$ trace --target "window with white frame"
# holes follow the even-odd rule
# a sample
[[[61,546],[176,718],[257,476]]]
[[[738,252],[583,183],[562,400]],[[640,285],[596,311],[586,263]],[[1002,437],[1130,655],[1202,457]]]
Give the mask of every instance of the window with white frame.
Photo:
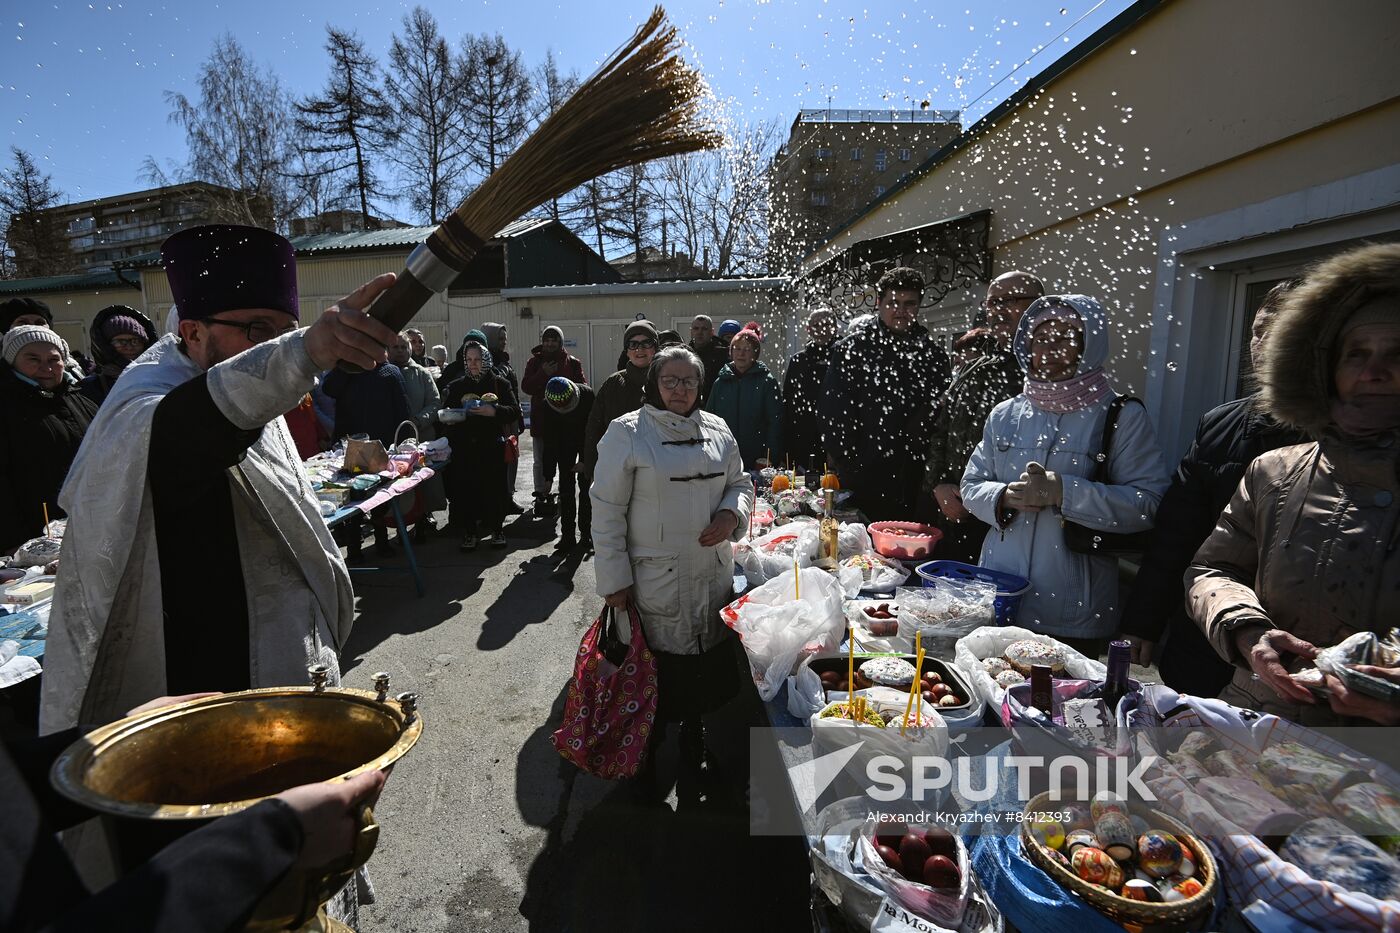
[[[907,162],[911,160],[912,154],[911,150],[907,148],[902,148],[898,150],[898,157],[900,162]]]
[[[859,147],[855,147],[851,149],[850,156],[851,161],[861,161],[863,157],[863,150]]]
[[[884,149],[879,149],[875,151],[874,165],[875,171],[882,172],[886,170],[887,166],[887,151]]]

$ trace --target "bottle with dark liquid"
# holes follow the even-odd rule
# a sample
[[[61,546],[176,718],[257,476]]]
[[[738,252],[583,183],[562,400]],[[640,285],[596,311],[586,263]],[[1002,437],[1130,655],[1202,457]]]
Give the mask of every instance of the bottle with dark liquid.
[[[1109,645],[1107,660],[1107,671],[1103,697],[1110,717],[1115,717],[1119,701],[1128,693],[1131,651],[1131,643],[1126,640],[1113,640]]]
[[[1055,698],[1053,684],[1052,668],[1047,665],[1031,665],[1031,705],[1053,721],[1055,717]]]

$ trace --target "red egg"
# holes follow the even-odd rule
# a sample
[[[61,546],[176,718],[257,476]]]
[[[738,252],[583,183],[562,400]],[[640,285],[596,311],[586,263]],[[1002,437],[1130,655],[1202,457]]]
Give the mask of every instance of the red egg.
[[[909,832],[900,840],[899,853],[904,874],[909,880],[921,881],[923,874],[923,866],[932,853],[922,833]]]
[[[922,882],[930,887],[937,889],[957,889],[960,885],[961,877],[957,865],[950,859],[942,855],[933,855],[927,859],[923,866],[921,878]]]
[[[888,824],[883,832],[877,833],[876,838],[876,844],[886,846],[897,853],[903,837],[907,830],[902,824]]]
[[[899,855],[896,850],[887,845],[876,845],[876,850],[884,862],[892,869],[899,872],[903,871],[902,863]]]
[[[925,831],[924,838],[932,854],[954,859],[957,855],[957,846],[953,834],[945,828],[938,826],[934,826]]]

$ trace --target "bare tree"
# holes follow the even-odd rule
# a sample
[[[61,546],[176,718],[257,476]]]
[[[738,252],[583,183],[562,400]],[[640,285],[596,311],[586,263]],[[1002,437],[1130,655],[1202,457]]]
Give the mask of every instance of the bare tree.
[[[471,146],[468,155],[471,165],[484,180],[512,153],[530,126],[532,90],[530,78],[519,53],[511,50],[500,35],[469,36],[464,39],[462,57],[462,105],[465,124]]]
[[[377,64],[356,34],[328,26],[326,49],[332,61],[331,74],[320,97],[309,97],[297,105],[297,125],[315,141],[309,151],[330,156],[332,161],[322,170],[325,174],[347,176],[344,191],[357,202],[365,230],[371,226],[370,199],[386,197],[371,161],[371,152],[393,138],[392,109],[386,102],[378,83]]]
[[[273,73],[256,68],[236,39],[227,34],[215,41],[211,54],[200,69],[198,103],[178,92],[166,91],[165,98],[171,109],[170,120],[185,129],[189,153],[187,163],[174,169],[175,179],[204,181],[230,189],[232,193],[212,195],[209,207],[214,219],[280,229],[297,207],[288,169],[293,156],[292,102]],[[156,184],[171,184],[172,176],[147,157],[144,176]]]
[[[552,50],[547,50],[545,61],[534,71],[533,88],[535,99],[535,119],[540,124],[560,108],[579,86],[580,80],[576,71],[571,71],[567,74],[561,74]],[[543,206],[543,211],[553,220],[564,222],[566,217],[565,202],[560,198],[553,198]]]
[[[592,244],[600,257],[607,258],[606,241],[610,235],[608,231],[612,224],[615,211],[615,195],[604,177],[597,177],[575,189],[568,196],[566,213],[571,219],[571,228],[585,241],[592,240]]]
[[[703,255],[708,247],[712,272],[717,275],[752,274],[766,271],[770,180],[769,165],[781,137],[777,119],[763,123],[742,125],[730,131],[727,144],[722,149],[673,157],[663,162],[661,191],[669,220],[674,219],[674,234],[693,258]]]
[[[0,172],[0,207],[6,215],[5,252],[14,260],[4,259],[6,270],[18,277],[57,275],[74,271],[75,262],[65,230],[58,219],[46,211],[62,202],[63,194],[53,186],[51,176],[43,173],[29,153],[18,147],[11,147],[14,163],[12,168]]]
[[[392,36],[385,82],[386,97],[395,114],[396,129],[400,143],[389,156],[400,169],[401,194],[419,218],[433,224],[440,223],[455,206],[462,191],[468,141],[460,107],[461,70],[454,59],[433,15],[419,5],[403,18],[404,33]]]
[[[642,249],[653,244],[656,233],[660,226],[660,205],[652,181],[653,170],[647,162],[611,173],[604,182],[608,195],[603,227],[607,235],[630,246],[638,263],[643,263]]]

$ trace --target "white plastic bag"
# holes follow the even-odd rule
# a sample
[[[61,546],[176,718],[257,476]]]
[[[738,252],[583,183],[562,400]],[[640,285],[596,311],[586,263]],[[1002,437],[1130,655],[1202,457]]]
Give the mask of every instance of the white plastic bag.
[[[742,540],[734,545],[734,557],[751,585],[763,584],[786,572],[792,572],[795,561],[799,567],[809,567],[817,551],[819,533],[815,521],[790,522],[748,540]]]
[[[988,658],[1002,656],[1009,645],[1017,641],[1030,640],[1058,647],[1065,652],[1066,662],[1064,677],[1092,681],[1103,681],[1107,675],[1105,666],[1047,635],[1035,633],[1027,629],[1015,626],[997,627],[988,626],[974,631],[957,640],[954,651],[954,662],[981,701],[991,705],[996,711],[1001,709],[1005,692],[987,672],[981,662]]]
[[[873,554],[873,545],[865,525],[861,523],[841,523],[838,532],[838,555],[841,560],[860,554]]]
[[[833,650],[840,642],[845,628],[840,589],[835,579],[820,569],[808,567],[800,571],[800,588],[795,585],[799,577],[790,569],[727,605],[721,612],[721,619],[740,636],[760,696],[764,701],[771,700],[801,660],[821,651]]]

